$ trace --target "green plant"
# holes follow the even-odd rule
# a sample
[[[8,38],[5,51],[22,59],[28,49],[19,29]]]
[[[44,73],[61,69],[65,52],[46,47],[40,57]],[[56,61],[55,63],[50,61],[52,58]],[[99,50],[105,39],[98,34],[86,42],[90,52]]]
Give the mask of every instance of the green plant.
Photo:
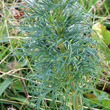
[[[22,44],[24,52],[23,51],[24,56],[28,56],[32,59],[30,61],[32,65],[33,69],[33,73],[29,73],[27,77],[30,82],[28,86],[29,92],[31,99],[36,105],[35,109],[42,110],[50,109],[51,110],[55,110],[59,109],[64,110],[79,110],[82,106],[84,102],[83,93],[84,90],[89,90],[89,91],[93,90],[97,77],[99,62],[95,47],[97,42],[90,38],[91,32],[92,31],[91,27],[90,14],[86,13],[85,9],[78,4],[77,0],[37,0],[33,1],[28,1],[27,4],[29,9],[25,11],[25,19],[21,21],[21,28],[26,37],[28,37],[26,44]]]

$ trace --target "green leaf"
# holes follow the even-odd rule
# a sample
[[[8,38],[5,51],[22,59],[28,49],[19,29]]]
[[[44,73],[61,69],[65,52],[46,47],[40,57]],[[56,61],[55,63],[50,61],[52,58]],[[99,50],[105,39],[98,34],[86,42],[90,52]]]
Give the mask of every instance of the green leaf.
[[[9,97],[9,98],[23,103],[30,106],[34,107],[37,106],[33,103],[30,103],[25,97],[21,96],[17,97],[19,96],[14,96],[16,97]]]
[[[1,84],[0,89],[0,97],[2,94],[8,87],[12,82],[13,80],[13,78],[9,78],[7,79]]]
[[[110,31],[109,31],[106,29],[106,26],[100,23],[98,23],[94,25],[93,28],[97,32],[97,35],[93,33],[92,33],[92,37],[94,37],[94,38],[98,38],[100,43],[102,43],[105,46],[105,48],[101,44],[99,44],[99,48],[101,48],[101,50],[103,50],[105,54],[104,55],[105,55],[107,61],[108,60],[109,61],[110,60],[110,48],[109,48],[109,45],[110,45]],[[98,36],[97,36],[98,35]]]

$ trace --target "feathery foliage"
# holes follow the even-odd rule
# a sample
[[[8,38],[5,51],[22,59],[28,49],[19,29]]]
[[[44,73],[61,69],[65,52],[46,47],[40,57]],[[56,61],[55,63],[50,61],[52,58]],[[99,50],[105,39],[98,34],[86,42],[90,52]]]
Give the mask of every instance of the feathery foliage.
[[[98,70],[98,63],[99,61],[97,56],[95,47],[97,42],[89,37],[92,31],[91,29],[90,16],[83,7],[78,4],[77,0],[41,0],[29,1],[27,2],[29,10],[25,12],[26,19],[23,21],[21,21],[21,27],[26,37],[28,37],[27,42],[23,46],[24,51],[24,55],[30,56],[32,64],[33,69],[33,73],[29,74],[28,78],[30,81],[28,88],[32,97],[32,102],[36,103],[36,109],[40,110],[40,109],[44,110],[48,109],[53,110],[61,109],[62,110],[74,110],[72,109],[78,110],[82,103],[83,97],[82,91],[91,89],[92,91],[94,85],[90,82],[95,82]]]

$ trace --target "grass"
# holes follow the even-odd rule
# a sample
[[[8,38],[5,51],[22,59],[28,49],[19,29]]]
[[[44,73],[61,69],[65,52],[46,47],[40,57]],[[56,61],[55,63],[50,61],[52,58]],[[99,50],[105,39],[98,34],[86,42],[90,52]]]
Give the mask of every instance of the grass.
[[[21,44],[23,44],[22,37],[23,34],[18,27],[12,25],[19,25],[19,20],[14,18],[15,17],[11,14],[11,10],[12,11],[10,7],[16,5],[17,1],[11,1],[8,4],[9,0],[4,1],[5,0],[3,0],[1,1],[0,2],[0,16],[1,14],[0,21],[1,25],[0,26],[0,110],[4,110],[9,108],[13,108],[19,110],[29,110],[33,108],[34,108],[35,104],[30,102],[31,95],[30,94],[27,88],[28,84],[27,72],[31,74],[33,72],[33,68],[31,66],[30,58],[26,56],[25,57],[21,57],[21,56],[15,53],[19,52],[18,53],[25,51],[22,49],[16,49],[18,48],[22,48]],[[110,27],[110,17],[109,0],[107,0],[104,2],[98,2],[96,4],[96,0],[88,0],[90,1],[84,0],[79,0],[80,3],[86,8],[88,12],[90,12],[94,14],[93,22],[95,23],[98,22],[102,23],[106,25],[109,30]],[[103,85],[101,89],[102,90],[96,90],[99,92],[95,92],[87,94],[85,90],[85,97],[88,103],[84,102],[85,106],[82,108],[87,109],[92,109],[92,108],[96,109],[96,108],[100,110],[100,109],[104,109],[109,110],[110,108],[110,97],[106,90],[103,93],[104,87]],[[99,79],[101,80],[100,82],[101,84],[103,80],[104,82],[105,86],[109,88],[110,84],[108,80],[106,80],[105,81],[106,76],[102,75],[105,77],[104,79]],[[107,76],[108,78],[106,79],[109,79],[109,74]],[[97,98],[93,98],[96,96],[97,96]],[[96,5],[99,4],[99,7]],[[50,99],[45,99],[48,100],[52,100]],[[108,70],[106,71],[109,71],[109,67]]]
[[[17,53],[19,51],[15,49],[20,47],[21,47],[20,43],[23,43],[20,38],[21,38],[22,33],[20,32],[18,27],[13,27],[13,25],[17,25],[19,24],[17,19],[16,19],[12,16],[10,7],[12,3],[13,5],[17,3],[15,2],[11,2],[11,4],[6,2],[2,1],[0,1],[0,5],[3,7],[0,10],[1,10],[3,17],[0,18],[1,25],[0,28],[0,91],[0,101],[1,107],[0,105],[0,110],[4,110],[9,108],[10,107],[14,106],[14,108],[23,109],[28,107],[25,107],[29,105],[31,106],[33,104],[29,104],[28,97],[28,93],[26,89],[26,82],[29,80],[24,77],[28,74],[25,74],[30,71],[30,67],[27,64],[28,58],[26,57],[21,59],[20,56],[16,55],[15,56],[14,50],[16,50]],[[22,49],[21,51],[23,51]]]

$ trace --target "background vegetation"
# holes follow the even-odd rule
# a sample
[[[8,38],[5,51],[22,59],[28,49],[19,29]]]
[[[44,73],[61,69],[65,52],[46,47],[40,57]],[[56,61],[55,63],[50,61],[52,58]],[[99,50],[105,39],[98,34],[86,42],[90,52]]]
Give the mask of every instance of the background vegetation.
[[[34,98],[31,94],[31,89],[30,91],[29,86],[31,86],[31,82],[30,84],[28,76],[34,72],[35,70],[32,65],[33,65],[31,56],[22,55],[20,54],[24,52],[24,49],[25,39],[29,39],[26,37],[22,37],[26,34],[25,33],[22,29],[22,32],[21,29],[20,24],[25,20],[25,16],[23,11],[24,9],[28,11],[31,11],[31,9],[29,10],[27,8],[23,8],[24,4],[26,7],[27,5],[24,1],[20,0],[1,0],[0,3],[0,56],[0,110],[28,110],[32,109],[34,110],[35,106],[36,106],[35,101],[30,101]],[[97,83],[94,84],[95,90],[83,91],[84,101],[86,102],[83,102],[82,110],[88,110],[92,109],[99,110],[110,110],[110,60],[110,30],[110,1],[108,0],[78,0],[79,3],[86,9],[88,13],[92,13],[93,28],[97,33],[97,35],[93,33],[92,33],[90,37],[95,39],[99,42],[98,47],[98,48],[101,52],[98,53],[99,56],[101,60],[101,70],[99,70],[103,73],[101,75],[99,74],[97,79]],[[44,100],[45,101],[51,102],[53,100],[49,97]],[[50,108],[50,109],[51,110],[54,108]],[[46,105],[47,109],[49,109]]]

